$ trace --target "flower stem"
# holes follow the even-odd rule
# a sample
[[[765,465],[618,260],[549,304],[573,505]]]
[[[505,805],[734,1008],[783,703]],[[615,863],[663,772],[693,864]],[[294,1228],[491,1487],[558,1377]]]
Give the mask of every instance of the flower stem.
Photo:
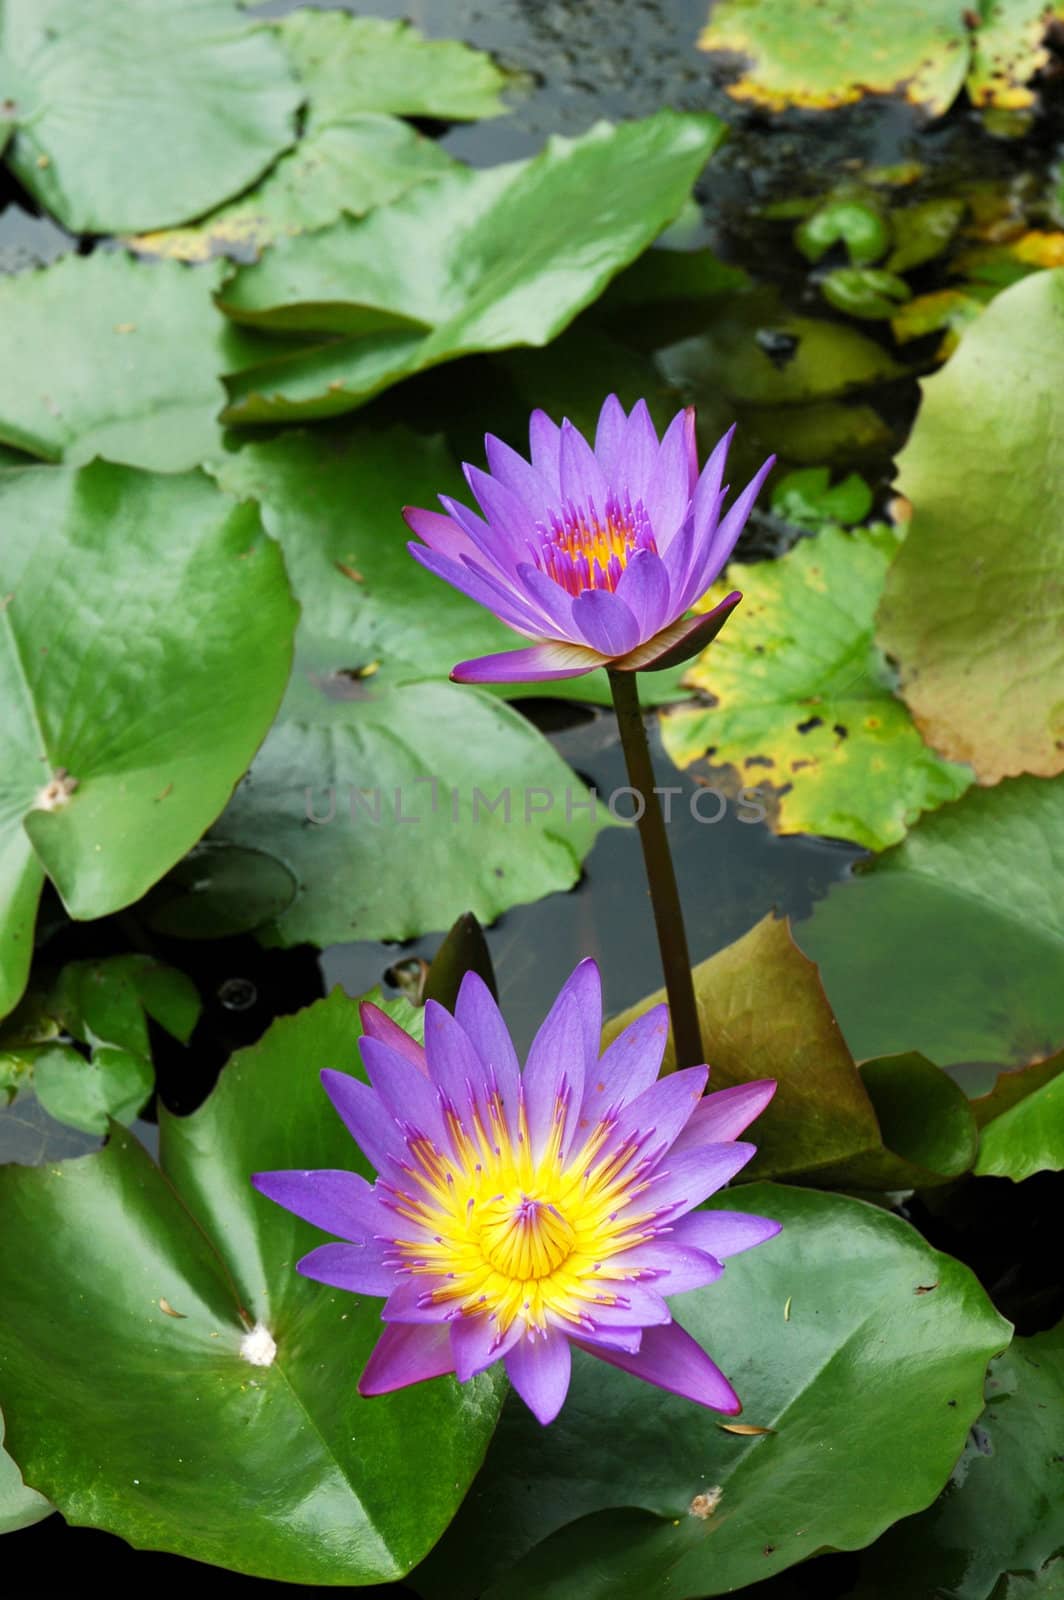
[[[653,765],[639,701],[636,672],[610,670],[608,676],[630,783],[643,802],[637,822],[643,852],[668,999],[677,1067],[702,1064],[704,1056],[689,955],[677,882],[667,838],[666,827],[655,788]]]

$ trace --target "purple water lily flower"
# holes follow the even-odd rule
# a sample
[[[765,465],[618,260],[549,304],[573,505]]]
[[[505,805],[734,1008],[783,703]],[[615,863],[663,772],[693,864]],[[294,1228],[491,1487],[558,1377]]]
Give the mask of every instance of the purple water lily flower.
[[[657,1079],[668,1030],[667,1006],[659,1005],[635,1021],[600,1055],[601,999],[598,968],[586,959],[568,980],[533,1042],[523,1073],[498,1008],[482,980],[470,973],[463,980],[454,1016],[430,1000],[425,1009],[425,1050],[374,1006],[364,1004],[362,1052],[370,1084],[338,1071],[323,1071],[323,1084],[345,1124],[379,1174],[374,1185],[348,1171],[273,1171],[252,1178],[261,1193],[344,1241],[323,1244],[297,1263],[304,1275],[357,1294],[385,1297],[382,1334],[358,1383],[361,1395],[378,1395],[447,1373],[464,1382],[501,1359],[514,1386],[542,1424],[555,1418],[568,1392],[572,1344],[625,1371],[717,1411],[735,1415],[741,1404],[726,1377],[673,1318],[667,1297],[715,1282],[726,1258],[776,1235],[778,1223],[740,1212],[695,1209],[751,1159],[755,1146],[734,1141],[772,1097],[776,1084],[758,1080],[702,1098],[708,1070],[704,1065]]]
[[[535,643],[531,647],[459,663],[450,676],[460,682],[517,682],[576,677],[604,665],[618,671],[657,670],[690,658],[716,635],[742,596],[736,590],[711,611],[685,617],[724,568],[774,458],[769,459],[721,517],[727,491],[721,482],[733,428],[719,441],[699,475],[693,407],[677,414],[660,441],[643,399],[626,415],[615,394],[602,405],[593,449],[568,419],[558,427],[542,410],[533,411],[530,422],[531,463],[491,434],[485,441],[490,474],[466,464],[463,470],[484,516],[443,495],[444,514],[412,507],[403,511],[408,524],[424,543],[408,546],[418,561]]]

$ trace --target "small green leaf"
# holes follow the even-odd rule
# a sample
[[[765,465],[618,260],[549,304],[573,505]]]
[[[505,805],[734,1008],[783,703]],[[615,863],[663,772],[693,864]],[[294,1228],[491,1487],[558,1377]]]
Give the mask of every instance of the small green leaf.
[[[830,481],[831,475],[828,467],[816,466],[796,470],[777,480],[772,490],[771,505],[773,514],[801,528],[816,532],[827,522],[850,526],[865,521],[874,502],[872,491],[859,473],[851,473],[833,486]]]
[[[799,225],[795,232],[795,244],[809,262],[816,263],[835,243],[844,243],[853,266],[866,266],[880,259],[890,246],[891,230],[876,201],[869,197],[839,197],[830,199]]]
[[[1035,273],[998,296],[965,335],[945,369],[924,383],[924,397],[912,435],[899,460],[899,489],[915,508],[906,541],[887,579],[878,619],[877,641],[899,663],[902,692],[927,742],[948,758],[970,762],[984,785],[1028,771],[1047,778],[1064,770],[1064,636],[1061,593],[1064,588],[1064,523],[1057,511],[1064,492],[1064,457],[1058,447],[1058,369],[1064,360],[1064,269]]]
[[[990,1122],[983,1129],[975,1170],[978,1175],[1004,1176],[1018,1182],[1040,1171],[1064,1171],[1064,1079],[1058,1074]]]
[[[0,730],[7,750],[0,781],[0,1016],[17,1002],[26,981],[37,897],[47,869],[73,917],[100,917],[133,902],[183,854],[218,815],[271,721],[288,676],[295,612],[277,547],[263,533],[255,507],[234,505],[204,476],[159,477],[99,462],[78,472],[37,466],[0,473],[2,520],[23,532],[0,548]]]
[[[416,1577],[425,1600],[569,1600],[643,1600],[662,1591],[663,1575],[675,1600],[731,1593],[826,1548],[853,1549],[868,1544],[890,1524],[925,1507],[941,1489],[980,1410],[987,1360],[1007,1344],[1010,1332],[967,1267],[935,1251],[899,1217],[853,1199],[761,1183],[719,1196],[712,1204],[781,1220],[783,1235],[729,1262],[720,1283],[673,1299],[673,1314],[726,1371],[744,1403],[743,1420],[773,1432],[745,1438],[723,1433],[714,1414],[578,1354],[568,1402],[550,1429],[539,1429],[513,1400],[506,1405],[484,1468],[450,1530]]]
[[[891,218],[894,246],[885,264],[889,273],[905,273],[941,255],[948,247],[965,213],[966,206],[962,198],[938,197],[893,212]]]
[[[151,1058],[108,1045],[93,1048],[91,1060],[87,1060],[72,1047],[58,1046],[42,1049],[33,1062],[33,1082],[37,1099],[46,1111],[58,1121],[87,1133],[102,1134],[107,1132],[110,1118],[122,1124],[130,1123],[143,1107],[155,1086]]]
[[[6,158],[22,184],[72,232],[114,233],[175,225],[202,214],[252,184],[294,140],[294,114],[301,98],[277,39],[228,0],[121,0],[6,0],[0,18],[0,74],[0,99],[15,98],[15,134]]]
[[[0,1302],[0,1379],[11,1455],[71,1523],[107,1528],[137,1547],[163,1549],[240,1572],[301,1584],[360,1585],[398,1579],[431,1548],[462,1498],[494,1427],[501,1386],[485,1375],[461,1387],[449,1376],[382,1399],[361,1399],[355,1381],[381,1329],[379,1302],[328,1288],[296,1273],[295,1261],[322,1239],[318,1231],[256,1193],[248,1180],[253,1171],[300,1167],[368,1169],[320,1087],[321,1066],[358,1074],[358,1006],[337,990],[329,999],[275,1024],[260,1043],[232,1058],[207,1104],[188,1118],[161,1118],[161,1171],[129,1134],[117,1128],[101,1154],[42,1169],[0,1169]],[[273,1359],[254,1365],[243,1343],[253,1326],[265,1329],[276,1345]]]
[[[197,940],[222,938],[249,932],[281,917],[299,893],[295,876],[281,861],[261,851],[207,839],[200,841],[147,895],[138,907],[138,916],[154,931],[172,937]]]
[[[822,280],[820,286],[825,299],[838,310],[852,316],[867,320],[886,320],[895,315],[899,304],[903,303],[911,297],[911,292],[903,279],[890,272],[878,269],[853,267],[837,269]]]
[[[939,1063],[989,1062],[1018,1066],[1053,1055],[1064,1039],[1064,914],[1057,887],[1064,858],[1064,782],[1025,778],[971,791],[961,800],[924,819],[901,844],[833,888],[795,932],[800,945],[818,964],[830,999],[853,1052],[863,1058],[917,1050]]]
[[[942,1496],[924,1513],[894,1525],[862,1560],[861,1574],[850,1600],[897,1600],[900,1595],[931,1593],[943,1600],[987,1600],[1000,1577],[1008,1572],[1037,1572],[1064,1544],[1064,1498],[1059,1490],[1062,1473],[1060,1420],[1064,1406],[1064,1329],[1059,1328],[1028,1338],[1016,1338],[1008,1351],[991,1365],[986,1387],[986,1410],[969,1439]],[[1002,1595],[1014,1600],[1028,1592],[1004,1582]],[[1050,1594],[1050,1589],[1033,1586],[1030,1595]]]
[[[476,972],[497,999],[498,993],[491,956],[481,925],[471,913],[466,913],[455,922],[430,964],[424,984],[423,1000],[433,999],[453,1012],[462,981],[467,972]]]
[[[850,533],[828,526],[813,540],[802,541],[778,561],[729,571],[701,604],[707,607],[740,582],[745,598],[734,623],[691,666],[683,681],[711,698],[710,706],[680,707],[662,716],[663,743],[671,758],[684,768],[707,754],[715,765],[733,767],[736,783],[754,781],[776,792],[778,832],[823,834],[878,849],[898,841],[921,814],[959,796],[972,781],[967,768],[944,761],[924,745],[904,705],[893,695],[889,668],[873,640],[875,608],[899,541],[891,528],[880,525]]]

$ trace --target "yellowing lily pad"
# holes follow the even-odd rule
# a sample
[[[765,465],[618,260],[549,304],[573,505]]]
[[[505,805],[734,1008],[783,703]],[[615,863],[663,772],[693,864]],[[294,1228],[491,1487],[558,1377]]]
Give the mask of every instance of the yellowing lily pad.
[[[691,667],[685,683],[712,697],[712,706],[685,706],[662,716],[666,751],[682,767],[708,756],[714,764],[732,766],[744,781],[776,791],[776,826],[781,833],[807,832],[843,838],[877,850],[900,840],[920,814],[962,794],[971,781],[971,773],[926,749],[906,709],[893,693],[889,671],[872,637],[875,606],[899,540],[891,527],[880,525],[847,533],[830,526],[777,561],[728,572],[727,588],[742,586],[745,598],[733,624]],[[702,603],[708,607],[720,597],[714,588]]]

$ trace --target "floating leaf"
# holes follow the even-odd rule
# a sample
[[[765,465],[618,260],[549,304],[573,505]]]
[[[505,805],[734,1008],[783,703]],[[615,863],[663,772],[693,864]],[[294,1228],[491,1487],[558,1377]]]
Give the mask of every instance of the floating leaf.
[[[874,198],[862,195],[837,195],[818,207],[795,231],[795,243],[807,260],[816,264],[834,244],[844,243],[853,266],[869,265],[880,259],[889,248],[891,236],[890,226]]]
[[[902,843],[829,892],[795,933],[802,948],[817,962],[835,1012],[854,1054],[869,1057],[916,1049],[938,1063],[987,1062],[1020,1065],[1052,1055],[1064,1039],[1064,912],[1056,889],[1064,864],[1064,782],[1023,778],[988,790],[973,789],[961,800],[924,819]]]
[[[969,96],[975,105],[1012,111],[1033,107],[1037,100],[1029,82],[1050,62],[1050,53],[1046,46],[1047,31],[1052,21],[1064,20],[1064,7],[1059,0],[984,0],[980,7],[981,23],[974,35],[972,63],[967,85]]]
[[[507,111],[500,94],[515,80],[484,53],[454,41],[426,40],[414,27],[403,21],[349,16],[341,12],[301,9],[282,19],[275,27],[288,57],[306,89],[315,123],[336,122],[367,111],[454,121],[495,117]]]
[[[45,872],[52,877],[72,917],[100,917],[133,902],[190,848],[221,810],[272,719],[288,676],[295,613],[277,548],[263,533],[255,507],[236,506],[200,473],[166,478],[97,462],[79,471],[36,466],[0,473],[0,515],[21,537],[0,547],[0,724],[6,757],[0,780],[0,1016],[18,1001],[28,969],[37,901]]]
[[[866,320],[888,320],[896,313],[898,305],[911,298],[911,292],[903,279],[891,272],[880,269],[851,267],[838,269],[821,280],[821,291],[830,304],[846,314]]]
[[[899,489],[915,507],[906,541],[888,577],[878,619],[878,643],[900,663],[901,689],[926,740],[950,759],[970,762],[983,784],[1028,771],[1047,777],[1064,770],[1064,631],[1061,627],[1061,592],[1064,585],[1064,525],[1058,507],[1064,492],[1064,457],[1059,449],[1057,369],[1064,360],[1064,269],[1036,273],[1001,294],[971,328],[945,369],[924,383],[924,398],[911,438],[899,460]]]
[[[49,267],[0,281],[0,439],[43,459],[79,464],[98,456],[161,472],[185,471],[220,453],[222,436],[215,420],[226,396],[219,375],[226,362],[232,334],[210,299],[219,277],[216,269],[194,273],[168,262],[150,265],[112,252],[68,257]]]
[[[94,1049],[89,1060],[69,1046],[45,1047],[35,1053],[33,1063],[33,1086],[37,1099],[46,1112],[57,1121],[87,1133],[102,1135],[107,1132],[110,1118],[124,1125],[132,1122],[151,1094],[154,1084],[154,1075],[151,1058],[106,1045]]]
[[[108,233],[172,226],[204,213],[254,182],[294,140],[294,114],[301,97],[277,39],[227,0],[121,0],[6,0],[0,18],[0,99],[14,102],[14,138],[5,156],[22,184],[72,232]]]
[[[1039,1171],[1064,1171],[1064,1080],[1058,1072],[984,1127],[975,1168],[976,1174],[1008,1177],[1017,1183]]]
[[[461,1387],[450,1377],[382,1398],[362,1400],[354,1382],[380,1331],[379,1302],[334,1291],[297,1274],[294,1262],[321,1238],[315,1229],[255,1194],[248,1176],[268,1168],[365,1166],[320,1089],[321,1065],[359,1075],[357,1005],[337,990],[329,999],[275,1024],[259,1044],[233,1057],[209,1101],[191,1117],[161,1119],[161,1170],[129,1135],[117,1129],[102,1154],[44,1169],[0,1170],[0,1208],[5,1246],[0,1263],[0,1373],[10,1451],[30,1481],[51,1497],[69,1522],[107,1528],[138,1547],[164,1549],[234,1570],[295,1583],[355,1585],[398,1579],[430,1549],[462,1498],[494,1427],[499,1390],[487,1375]],[[269,1343],[255,1365],[244,1341],[254,1328],[268,1331]]]
[[[966,207],[964,200],[953,197],[938,197],[893,212],[890,219],[894,245],[885,265],[889,273],[905,273],[939,256],[946,250],[963,218]]]
[[[982,1405],[986,1362],[1008,1342],[1009,1330],[966,1267],[934,1251],[899,1217],[851,1199],[764,1183],[719,1196],[721,1207],[775,1217],[784,1224],[781,1238],[729,1262],[719,1284],[673,1299],[675,1316],[727,1371],[751,1416],[774,1433],[744,1440],[723,1434],[713,1413],[639,1382],[592,1358],[577,1355],[568,1403],[551,1429],[538,1429],[508,1402],[482,1472],[454,1523],[415,1579],[426,1600],[533,1600],[641,1600],[660,1591],[664,1573],[675,1600],[734,1592],[824,1548],[861,1548],[894,1521],[926,1506],[940,1490]],[[917,1295],[915,1287],[938,1281],[935,1294]],[[793,1294],[790,1321],[779,1310]],[[701,1508],[720,1492],[711,1516]]]
[[[280,717],[212,837],[229,844],[263,851],[287,867],[299,884],[298,898],[263,933],[286,944],[372,938],[399,939],[448,926],[466,909],[486,924],[507,907],[571,885],[596,833],[583,785],[527,721],[490,693],[445,682],[451,667],[472,650],[506,648],[514,636],[491,616],[418,569],[406,550],[408,535],[398,511],[404,501],[428,505],[457,475],[443,446],[400,429],[385,432],[358,426],[341,435],[288,435],[226,458],[219,471],[226,489],[261,500],[265,523],[280,543],[302,611],[295,674]]]
[[[138,907],[138,914],[150,929],[168,936],[186,939],[218,939],[249,932],[283,915],[295,898],[299,887],[291,871],[275,858],[260,851],[203,839],[152,889]]]
[[[968,1440],[943,1495],[924,1513],[894,1525],[866,1556],[852,1600],[896,1600],[901,1594],[932,1593],[943,1600],[987,1600],[999,1577],[1011,1571],[1035,1572],[1064,1545],[1064,1499],[1061,1495],[1061,1416],[1064,1411],[1064,1330],[1059,1328],[1028,1338],[1016,1338],[1008,1351],[991,1365],[986,1387],[986,1410]]]
[[[880,525],[849,534],[830,526],[777,561],[728,572],[727,588],[741,582],[745,597],[737,622],[689,669],[684,682],[712,697],[713,705],[678,708],[662,717],[663,742],[671,758],[682,768],[705,756],[777,792],[779,832],[826,834],[877,849],[900,840],[922,812],[959,796],[972,781],[967,769],[945,761],[924,746],[905,706],[892,693],[890,673],[872,638],[875,608],[898,541],[893,529]],[[724,590],[719,584],[700,604],[710,607]]]
[[[578,140],[553,139],[534,159],[480,171],[464,168],[422,185],[361,221],[344,220],[312,236],[281,239],[259,264],[239,270],[223,291],[223,308],[238,320],[273,329],[343,336],[304,353],[283,348],[277,359],[233,376],[227,420],[249,422],[330,415],[360,406],[376,392],[412,373],[469,352],[548,342],[599,294],[613,275],[642,251],[679,210],[701,168],[724,136],[718,119],[663,111],[643,121],[619,125],[599,124]],[[523,241],[519,256],[511,248],[515,237]]]
[[[827,521],[848,526],[865,521],[872,507],[874,495],[860,474],[852,473],[836,484],[831,484],[831,472],[825,467],[809,467],[791,472],[774,483],[770,504],[773,514],[801,528],[816,533]]]
[[[225,206],[197,225],[135,236],[125,241],[139,252],[190,262],[202,262],[226,254],[245,261],[254,260],[265,247],[280,237],[322,229],[342,215],[358,216],[395,199],[415,185],[448,169],[454,164],[440,147],[397,118],[364,113],[341,122],[309,127],[295,150],[283,157],[256,190]],[[324,18],[342,14],[316,13]]]
[[[53,1506],[33,1489],[27,1488],[15,1463],[3,1448],[4,1427],[2,1415],[0,1415],[0,1536],[37,1523],[52,1513]]]

